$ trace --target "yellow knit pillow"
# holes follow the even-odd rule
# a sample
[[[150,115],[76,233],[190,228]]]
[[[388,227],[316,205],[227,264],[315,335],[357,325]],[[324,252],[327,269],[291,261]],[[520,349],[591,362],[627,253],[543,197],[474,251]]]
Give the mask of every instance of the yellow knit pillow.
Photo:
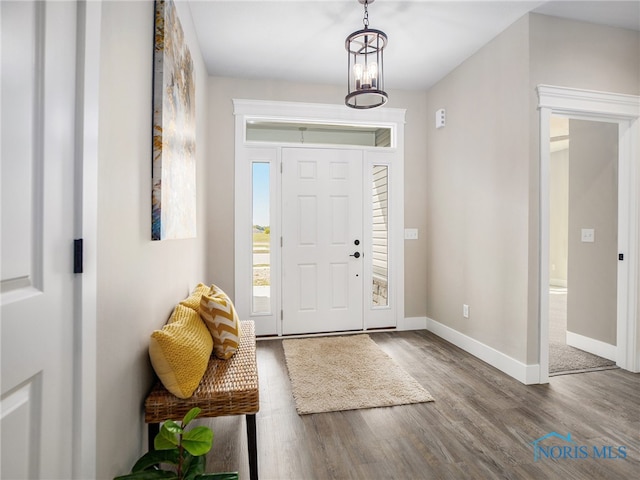
[[[241,332],[239,319],[233,304],[227,295],[220,289],[212,284],[210,294],[203,294],[201,300],[200,309],[200,313],[213,338],[214,350],[214,354],[219,358],[224,359],[228,359],[237,351],[239,344]]]
[[[199,312],[201,296],[206,293],[209,293],[210,287],[200,282],[194,289],[190,296],[180,302],[180,304],[189,307],[193,309],[197,312]]]
[[[210,334],[198,313],[193,309],[179,304],[175,308],[170,320],[162,329],[153,332],[150,339],[149,352],[151,362],[156,373],[167,390],[182,399],[191,397],[193,393],[198,386],[207,368],[213,347],[213,342]]]

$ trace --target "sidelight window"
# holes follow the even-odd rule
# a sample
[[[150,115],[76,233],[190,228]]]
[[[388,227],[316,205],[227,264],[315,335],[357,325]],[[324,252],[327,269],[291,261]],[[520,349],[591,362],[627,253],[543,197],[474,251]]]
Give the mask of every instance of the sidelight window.
[[[271,314],[271,249],[270,194],[270,162],[253,162],[252,167],[252,219],[253,224],[252,231],[252,310],[252,314]]]
[[[373,288],[372,302],[374,307],[389,306],[388,293],[388,282],[389,278],[388,271],[388,250],[389,228],[388,215],[389,211],[388,206],[388,165],[374,165],[373,170],[372,193],[372,236],[371,240],[372,250],[372,290]]]

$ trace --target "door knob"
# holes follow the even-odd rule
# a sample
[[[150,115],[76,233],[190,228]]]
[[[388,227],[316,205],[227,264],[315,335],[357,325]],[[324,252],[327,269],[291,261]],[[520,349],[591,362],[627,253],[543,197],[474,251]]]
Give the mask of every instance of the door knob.
[[[349,255],[356,258],[358,258],[360,257],[360,252],[354,252],[356,253]]]

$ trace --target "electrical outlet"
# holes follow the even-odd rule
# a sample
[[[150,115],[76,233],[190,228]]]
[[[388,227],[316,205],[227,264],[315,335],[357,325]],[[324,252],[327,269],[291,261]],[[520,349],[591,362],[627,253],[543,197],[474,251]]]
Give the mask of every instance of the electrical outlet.
[[[465,304],[463,304],[463,317],[465,318],[469,318],[469,305]]]

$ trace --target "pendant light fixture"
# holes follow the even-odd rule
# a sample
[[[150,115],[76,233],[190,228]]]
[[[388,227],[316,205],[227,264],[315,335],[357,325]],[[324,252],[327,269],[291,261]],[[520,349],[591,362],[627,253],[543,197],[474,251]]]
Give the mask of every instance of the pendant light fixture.
[[[387,43],[387,37],[385,33],[379,30],[369,28],[368,11],[368,5],[376,0],[356,0],[364,6],[364,16],[363,21],[364,29],[356,31],[349,35],[345,42],[345,47],[348,52],[348,93],[345,98],[345,104],[350,107],[358,109],[364,109],[375,108],[383,105],[388,101],[388,96],[384,89],[384,72],[383,51]]]

